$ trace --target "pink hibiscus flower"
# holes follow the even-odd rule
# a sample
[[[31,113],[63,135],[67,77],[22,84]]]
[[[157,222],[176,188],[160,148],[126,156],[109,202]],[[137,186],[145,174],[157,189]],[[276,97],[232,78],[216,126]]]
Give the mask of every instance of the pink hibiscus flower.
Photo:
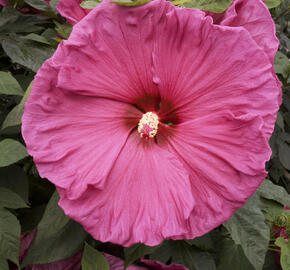
[[[41,176],[48,179],[56,185],[61,197],[59,204],[68,216],[81,223],[94,238],[104,242],[109,241],[126,246],[139,242],[155,246],[165,239],[180,239],[197,237],[211,230],[230,218],[234,211],[245,203],[266,176],[265,163],[270,157],[271,151],[267,143],[271,135],[280,103],[280,88],[272,71],[273,67],[269,51],[259,45],[253,37],[254,30],[214,24],[212,17],[199,10],[179,8],[163,0],[156,0],[142,6],[129,8],[103,2],[76,24],[69,39],[61,44],[52,58],[45,62],[35,78],[35,82],[24,112],[22,130],[28,151],[32,155]],[[273,31],[267,34],[271,55],[276,52],[278,44]],[[269,13],[265,13],[264,23],[273,25]],[[257,22],[261,19],[257,13]]]
[[[2,6],[6,6],[10,4],[8,2],[4,0],[0,0],[0,5]]]

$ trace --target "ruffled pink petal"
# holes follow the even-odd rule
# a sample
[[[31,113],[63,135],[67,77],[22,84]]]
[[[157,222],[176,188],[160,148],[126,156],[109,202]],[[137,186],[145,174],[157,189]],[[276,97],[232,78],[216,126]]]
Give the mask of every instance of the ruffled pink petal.
[[[214,23],[221,25],[233,27],[243,27],[246,29],[257,44],[259,46],[267,53],[270,60],[273,66],[275,56],[279,45],[279,41],[276,36],[275,24],[268,9],[262,0],[235,0],[229,8],[223,14],[207,13],[214,18]],[[274,67],[272,67],[272,74],[276,81],[278,88],[282,85],[275,73]],[[281,103],[282,99],[282,95],[279,95],[278,102]]]
[[[210,17],[203,18],[203,15],[190,10],[175,9],[167,13],[167,27],[161,30],[159,34],[160,38],[157,40],[153,55],[154,72],[161,96],[161,103],[164,99],[165,107],[162,102],[160,113],[162,120],[171,122],[172,115],[177,114],[177,122],[185,121],[209,114],[225,110],[233,111],[236,115],[249,113],[262,116],[264,123],[264,129],[268,139],[272,133],[278,109],[280,104],[279,97],[281,93],[280,87],[277,86],[276,81],[272,74],[272,65],[264,51],[258,47],[249,34],[244,28],[213,25]],[[172,104],[168,109],[168,102]]]
[[[75,24],[78,22],[90,12],[92,10],[81,8],[80,3],[81,3],[85,0],[60,0],[57,6],[57,9],[60,14],[68,20],[68,22],[74,25]]]
[[[41,177],[47,178],[58,187],[65,189],[69,198],[78,198],[85,190],[89,184],[99,189],[104,188],[104,183],[120,151],[124,145],[130,132],[137,124],[142,114],[135,108],[127,104],[110,100],[81,96],[70,92],[60,91],[56,86],[58,71],[51,61],[47,61],[36,75],[31,94],[26,104],[22,122],[22,133],[26,143],[28,152],[32,155]]]
[[[181,163],[173,155],[159,147],[153,140],[149,141],[141,139],[137,132],[131,135],[118,157],[108,177],[103,190],[99,190],[90,185],[85,194],[76,200],[70,200],[63,191],[59,189],[61,199],[59,203],[67,215],[81,223],[84,227],[94,238],[104,242],[108,241],[126,246],[141,242],[147,245],[157,245],[164,239],[187,234],[189,228],[187,220],[194,206],[194,202],[187,173]]]
[[[177,9],[168,2],[157,0],[142,6],[129,8],[125,8],[114,4],[102,3],[80,22],[75,26],[71,35],[68,41],[64,42],[64,45],[58,48],[53,61],[60,66],[60,72],[58,82],[58,87],[70,91],[86,95],[109,98],[129,103],[133,103],[147,111],[157,109],[159,102],[159,94],[155,79],[152,72],[152,53],[155,46],[156,40],[163,37],[159,35],[164,30],[171,19],[169,16],[171,11]],[[204,13],[196,11],[194,12],[199,14]],[[172,33],[166,34],[172,37]]]
[[[196,203],[190,217],[191,232],[186,236],[190,239],[201,235],[211,230],[227,220],[228,220],[235,210],[243,205],[264,179],[266,175],[265,166],[265,162],[271,157],[271,151],[263,132],[263,121],[261,117],[252,114],[244,115],[235,115],[229,111],[216,114],[212,114],[190,121],[180,124],[175,127],[162,127],[162,128],[171,130],[174,136],[159,137],[159,144],[171,149],[172,152],[177,154],[190,174],[191,186]],[[161,132],[170,134],[169,130]]]
[[[238,27],[242,27],[246,29],[250,34],[257,44],[267,53],[273,65],[275,55],[279,45],[279,41],[275,34],[275,24],[267,7],[262,0],[235,0],[229,8],[222,14],[218,14],[210,13],[214,20],[214,23],[225,26]]]

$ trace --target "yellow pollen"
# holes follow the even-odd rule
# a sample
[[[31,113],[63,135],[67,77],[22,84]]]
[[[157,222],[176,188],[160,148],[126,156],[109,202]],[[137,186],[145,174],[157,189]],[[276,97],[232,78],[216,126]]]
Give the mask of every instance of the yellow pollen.
[[[144,114],[143,115],[139,122],[138,127],[138,131],[141,137],[144,138],[154,138],[156,135],[158,130],[158,126],[159,122],[157,114],[156,114],[152,112],[148,112]]]

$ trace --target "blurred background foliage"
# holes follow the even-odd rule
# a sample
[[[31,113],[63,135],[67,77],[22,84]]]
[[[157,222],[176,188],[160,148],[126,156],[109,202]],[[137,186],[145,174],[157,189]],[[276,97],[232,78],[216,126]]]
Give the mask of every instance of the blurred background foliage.
[[[280,269],[280,262],[284,269],[290,270],[290,242],[285,242],[280,229],[290,230],[290,210],[286,210],[285,206],[290,207],[290,116],[290,69],[289,60],[290,52],[289,25],[289,2],[280,0],[270,0],[266,1],[276,25],[277,35],[280,41],[280,47],[275,60],[275,70],[283,85],[283,103],[278,114],[275,130],[270,141],[273,154],[267,165],[268,177],[257,191],[248,201],[246,205],[238,210],[229,221],[204,236],[191,240],[176,241],[168,240],[155,247],[148,247],[140,244],[127,248],[107,243],[103,243],[93,240],[80,225],[66,217],[57,204],[58,196],[53,185],[40,177],[31,157],[27,154],[21,134],[21,119],[25,102],[29,95],[34,76],[43,62],[53,54],[59,42],[68,38],[72,28],[57,12],[56,7],[58,0],[51,0],[49,4],[44,0],[9,0],[9,5],[0,8],[0,170],[0,270],[8,270],[14,263],[19,269],[31,264],[39,264],[57,261],[83,251],[82,270],[105,269],[96,267],[103,265],[103,258],[98,251],[105,252],[123,258],[126,266],[140,262],[141,257],[157,260],[167,264],[172,263],[182,264],[190,269],[221,270],[271,270]],[[230,4],[231,0],[193,1],[186,2],[174,0],[174,4],[217,11],[222,11]],[[31,231],[37,227],[39,231],[23,261],[19,261],[20,235]],[[98,3],[86,3],[82,5],[94,6]]]

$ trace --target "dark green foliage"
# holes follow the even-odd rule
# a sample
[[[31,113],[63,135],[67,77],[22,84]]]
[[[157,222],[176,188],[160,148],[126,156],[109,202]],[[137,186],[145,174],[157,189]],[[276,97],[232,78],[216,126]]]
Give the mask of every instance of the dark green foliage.
[[[82,259],[82,270],[109,270],[109,265],[105,257],[97,250],[93,248],[89,245],[86,242],[84,249]]]

